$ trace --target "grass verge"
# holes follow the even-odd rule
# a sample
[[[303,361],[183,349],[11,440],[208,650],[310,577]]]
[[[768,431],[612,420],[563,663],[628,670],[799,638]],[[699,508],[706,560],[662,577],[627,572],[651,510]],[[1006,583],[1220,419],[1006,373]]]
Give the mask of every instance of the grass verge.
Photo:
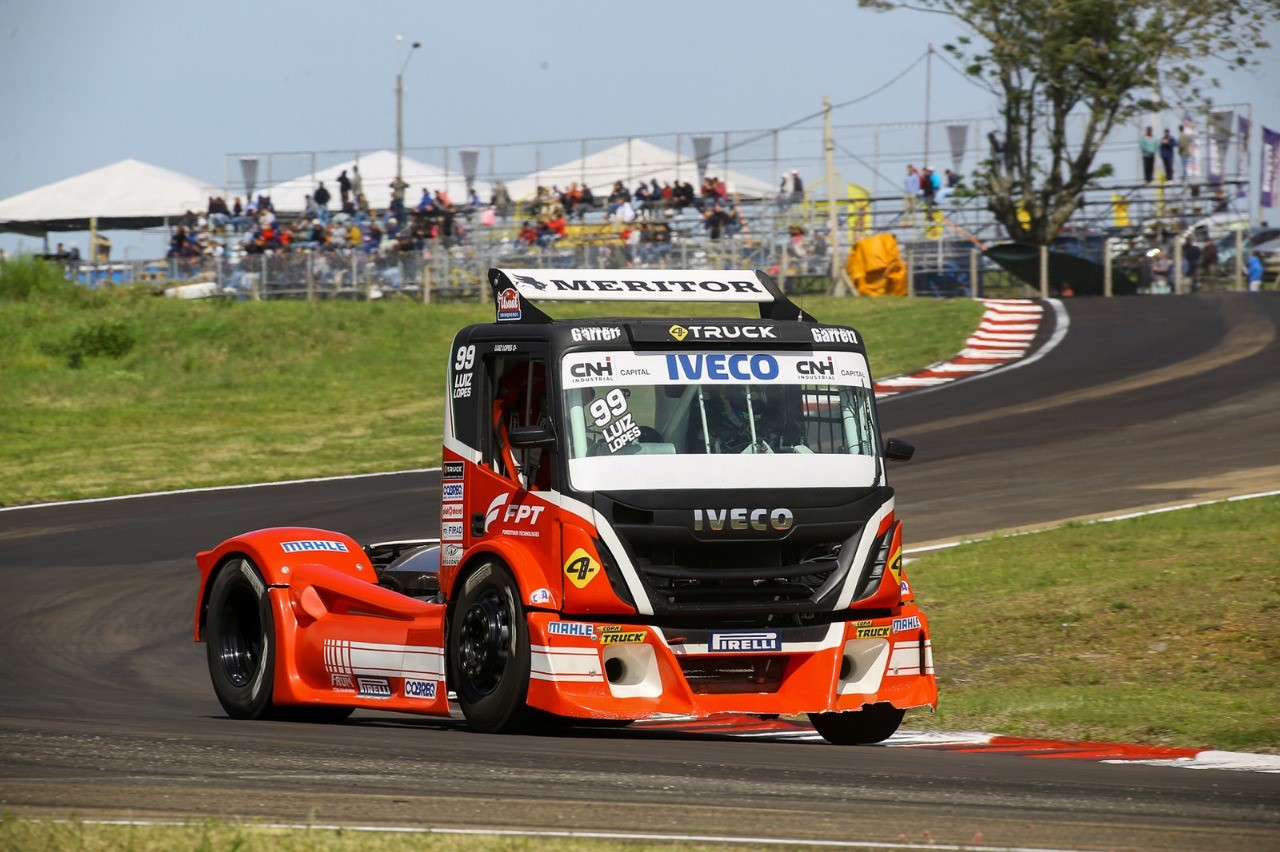
[[[913,711],[906,726],[1075,739],[1092,739],[1280,753],[1280,683],[1274,673],[1280,649],[1280,498],[1257,498],[1101,524],[1077,524],[1039,534],[999,538],[922,555],[907,568],[922,607],[930,617],[941,699],[937,715]]]
[[[438,464],[447,354],[454,333],[469,323],[493,321],[491,305],[423,305],[412,301],[304,303],[189,302],[132,293],[48,292],[48,285],[6,287],[0,280],[0,465],[8,474],[0,482],[0,505],[116,495],[156,490],[416,468]],[[838,299],[809,297],[804,307],[825,321],[853,325],[866,336],[874,374],[888,375],[954,355],[979,320],[982,306],[971,301]],[[590,315],[599,305],[563,305],[553,313],[560,316]],[[688,316],[668,305],[643,305],[636,310],[658,316]],[[751,316],[753,306],[733,306],[722,313]]]

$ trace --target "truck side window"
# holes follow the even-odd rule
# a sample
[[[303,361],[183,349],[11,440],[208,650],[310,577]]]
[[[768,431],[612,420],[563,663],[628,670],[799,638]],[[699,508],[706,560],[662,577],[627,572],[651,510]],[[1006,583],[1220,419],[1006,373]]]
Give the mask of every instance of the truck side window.
[[[551,467],[548,450],[512,450],[506,436],[511,428],[538,424],[549,418],[546,364],[543,359],[526,353],[494,354],[486,358],[487,388],[493,393],[487,408],[491,426],[490,441],[486,443],[484,460],[494,471],[531,490],[550,488]]]

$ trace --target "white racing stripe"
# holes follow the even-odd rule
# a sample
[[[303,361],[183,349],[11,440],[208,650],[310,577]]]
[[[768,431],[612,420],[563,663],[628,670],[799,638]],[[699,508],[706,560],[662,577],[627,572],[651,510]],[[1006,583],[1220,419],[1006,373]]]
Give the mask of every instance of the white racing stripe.
[[[325,639],[324,644],[324,667],[329,674],[339,674],[386,677],[422,677],[432,679],[443,679],[445,670],[443,649],[438,647],[382,644],[333,639]]]

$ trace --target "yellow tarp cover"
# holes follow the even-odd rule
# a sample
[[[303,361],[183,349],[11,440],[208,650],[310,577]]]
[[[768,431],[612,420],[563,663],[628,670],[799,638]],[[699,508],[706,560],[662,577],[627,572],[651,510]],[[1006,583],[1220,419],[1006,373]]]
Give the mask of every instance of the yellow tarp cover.
[[[868,296],[907,296],[906,273],[895,238],[892,234],[882,233],[860,239],[852,246],[846,266],[849,277],[859,293]]]

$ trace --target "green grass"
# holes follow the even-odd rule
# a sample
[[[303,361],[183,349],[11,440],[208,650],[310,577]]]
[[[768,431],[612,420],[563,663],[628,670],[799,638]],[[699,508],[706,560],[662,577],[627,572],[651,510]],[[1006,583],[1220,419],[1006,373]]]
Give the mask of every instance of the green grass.
[[[930,616],[941,702],[936,716],[914,711],[905,724],[949,730],[981,730],[1020,735],[1109,740],[1280,753],[1280,685],[1275,666],[1280,646],[1280,498],[1260,498],[1101,524],[1078,524],[1039,534],[995,539],[925,554],[907,568],[921,605]]]
[[[724,849],[723,845],[618,841],[556,837],[530,837],[313,828],[284,828],[217,820],[203,820],[174,825],[106,825],[76,820],[62,821],[20,818],[7,812],[0,816],[0,852],[15,850],[77,850],[91,852],[126,849],[135,852],[169,852],[174,849],[201,850],[205,852],[310,852],[321,850],[371,850],[375,852],[405,852],[427,850],[470,852],[497,850],[504,852],[550,849],[580,852],[644,852],[648,850],[697,850]]]
[[[87,295],[83,290],[5,299],[8,263],[0,271],[0,470],[0,505],[115,495],[143,491],[415,468],[439,464],[446,358],[453,334],[468,323],[493,321],[491,305],[327,302],[195,302],[156,298],[141,290]],[[851,324],[866,335],[875,375],[887,375],[953,355],[979,320],[981,305],[966,301],[807,298],[804,306],[824,321]],[[689,311],[662,305],[636,307],[651,315],[687,316]],[[553,315],[590,315],[599,305],[561,305]],[[734,306],[723,314],[752,315],[752,306]]]

